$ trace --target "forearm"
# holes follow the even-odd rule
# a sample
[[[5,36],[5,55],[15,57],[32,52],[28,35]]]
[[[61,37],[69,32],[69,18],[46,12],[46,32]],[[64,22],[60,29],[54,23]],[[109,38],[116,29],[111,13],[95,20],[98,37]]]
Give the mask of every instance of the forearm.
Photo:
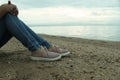
[[[2,8],[4,7],[0,6],[0,18],[6,14],[7,12]]]

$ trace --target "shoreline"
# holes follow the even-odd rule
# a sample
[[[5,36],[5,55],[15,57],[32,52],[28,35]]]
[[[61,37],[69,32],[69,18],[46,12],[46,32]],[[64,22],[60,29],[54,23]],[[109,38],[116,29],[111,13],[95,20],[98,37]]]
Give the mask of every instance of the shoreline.
[[[59,37],[70,38],[78,39],[87,40],[99,41],[112,42],[118,42],[119,44],[120,41],[118,41],[106,40],[102,39],[104,40],[100,39],[92,39],[88,38],[76,37],[68,36],[56,35],[43,34],[36,33],[39,35],[45,36],[49,36],[53,37],[51,36],[55,37]]]
[[[0,80],[119,80],[120,78],[120,42],[109,41],[99,40],[95,40],[79,38],[67,37],[60,36],[46,35],[40,35],[50,42],[54,44],[56,44],[63,48],[65,48],[71,51],[71,54],[67,57],[63,57],[61,60],[53,62],[48,62],[32,61],[29,59],[30,53],[19,41],[14,38],[11,39],[5,46],[0,49]]]

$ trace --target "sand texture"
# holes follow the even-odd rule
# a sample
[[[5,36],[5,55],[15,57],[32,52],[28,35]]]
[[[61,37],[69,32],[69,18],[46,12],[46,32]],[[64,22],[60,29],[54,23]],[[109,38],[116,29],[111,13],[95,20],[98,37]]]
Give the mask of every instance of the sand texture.
[[[71,53],[69,56],[65,57],[64,56],[61,60],[53,62],[47,62],[33,61],[29,59],[30,53],[19,41],[14,38],[11,39],[5,46],[0,49],[0,80],[120,80],[120,42],[103,41],[97,40],[92,40],[77,38],[70,38],[53,36],[41,35],[50,42],[54,44],[56,44],[71,51]]]

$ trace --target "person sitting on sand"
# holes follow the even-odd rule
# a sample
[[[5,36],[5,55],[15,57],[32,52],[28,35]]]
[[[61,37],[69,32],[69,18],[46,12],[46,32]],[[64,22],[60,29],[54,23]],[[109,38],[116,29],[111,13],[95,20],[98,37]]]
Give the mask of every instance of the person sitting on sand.
[[[16,6],[17,5],[11,4],[2,4],[0,7],[0,48],[10,40],[13,36],[19,40],[31,53],[30,59],[34,60],[45,61],[55,61],[61,59],[61,56],[65,56],[69,54],[70,53],[69,51],[58,47],[54,45],[53,45],[46,40],[39,36],[34,32],[23,22],[17,17],[18,15],[18,10]]]

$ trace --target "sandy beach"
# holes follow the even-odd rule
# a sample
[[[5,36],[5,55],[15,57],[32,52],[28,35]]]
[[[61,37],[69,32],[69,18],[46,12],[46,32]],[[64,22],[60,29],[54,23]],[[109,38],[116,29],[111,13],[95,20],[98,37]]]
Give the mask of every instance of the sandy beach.
[[[0,80],[120,80],[120,42],[105,41],[95,40],[86,39],[76,38],[61,37],[55,36],[41,35],[50,42],[54,44],[56,44],[71,51],[71,53],[69,56],[65,57],[64,56],[61,60],[53,62],[49,62],[33,61],[29,59],[30,53],[19,41],[14,38],[13,38],[4,46],[0,49]]]

